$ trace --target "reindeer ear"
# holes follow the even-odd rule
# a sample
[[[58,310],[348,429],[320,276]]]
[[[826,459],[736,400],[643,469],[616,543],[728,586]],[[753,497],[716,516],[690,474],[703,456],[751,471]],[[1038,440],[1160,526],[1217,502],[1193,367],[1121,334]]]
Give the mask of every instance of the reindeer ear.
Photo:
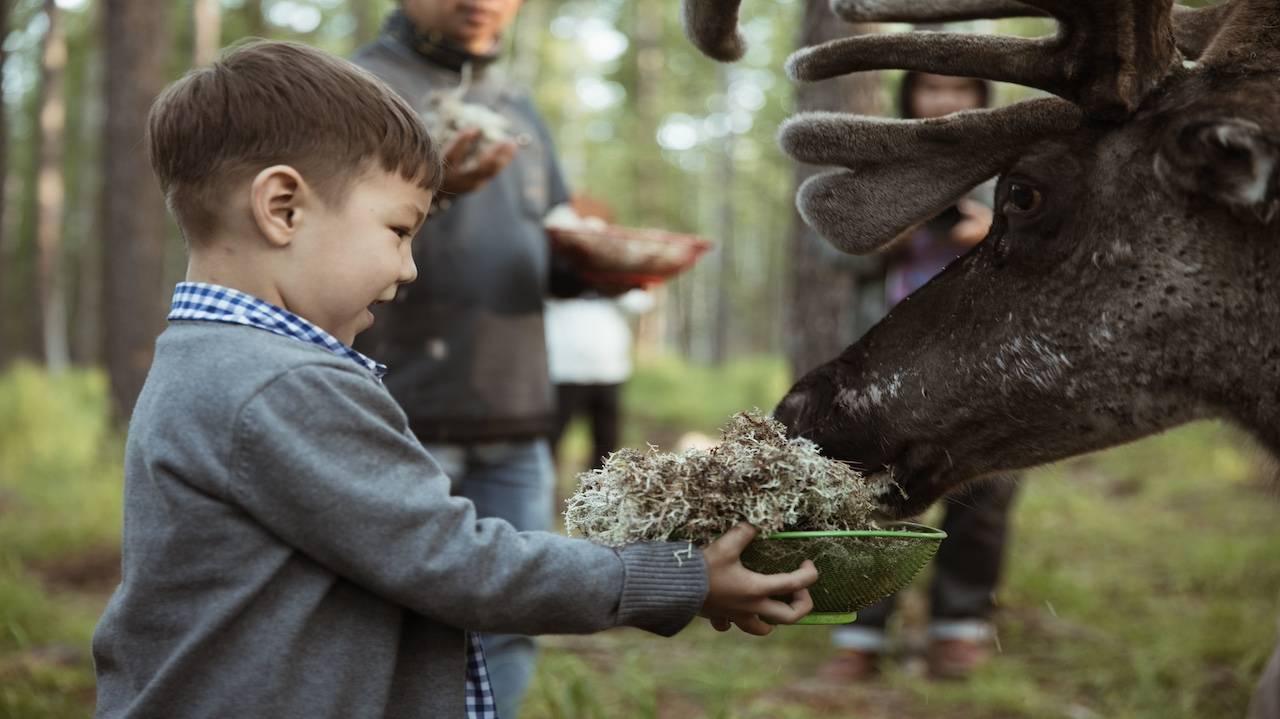
[[[974,187],[1009,167],[1032,143],[1054,133],[1074,129],[1082,119],[1077,107],[1058,98],[1022,102],[1002,109],[964,112],[936,119],[906,121],[830,113],[808,113],[791,118],[780,130],[779,141],[784,150],[801,162],[823,165],[841,165],[848,169],[813,176],[801,186],[796,202],[804,220],[839,250],[864,255],[886,245],[911,227],[941,212]]]
[[[1207,198],[1230,209],[1237,216],[1254,218],[1267,225],[1280,213],[1280,149],[1255,122],[1234,118],[1202,119],[1188,121],[1171,129],[1155,159],[1155,170],[1160,180],[1169,188],[1193,197]]]

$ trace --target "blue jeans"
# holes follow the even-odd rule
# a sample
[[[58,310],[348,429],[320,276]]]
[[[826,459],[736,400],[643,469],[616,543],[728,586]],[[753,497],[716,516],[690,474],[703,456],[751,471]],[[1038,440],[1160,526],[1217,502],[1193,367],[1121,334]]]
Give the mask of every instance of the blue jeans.
[[[538,440],[468,444],[426,444],[426,448],[451,480],[454,494],[468,498],[475,504],[478,516],[503,518],[520,531],[550,531],[552,527],[555,475],[548,441]],[[503,719],[517,719],[523,697],[533,676],[537,647],[533,638],[521,635],[483,634],[482,640],[499,715]]]

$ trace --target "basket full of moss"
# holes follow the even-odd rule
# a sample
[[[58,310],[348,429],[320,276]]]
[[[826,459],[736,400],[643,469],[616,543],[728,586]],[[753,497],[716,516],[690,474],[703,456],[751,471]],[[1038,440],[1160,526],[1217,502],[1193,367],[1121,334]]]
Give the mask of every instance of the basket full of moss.
[[[785,426],[756,412],[736,414],[722,431],[724,441],[709,450],[693,449],[680,454],[623,449],[607,458],[602,468],[579,475],[580,487],[569,500],[565,518],[568,532],[611,546],[647,541],[684,541],[703,546],[743,520],[759,528],[760,536],[742,555],[743,564],[754,571],[768,574],[795,570],[806,557],[816,564],[821,578],[809,589],[816,608],[801,624],[851,623],[856,611],[906,586],[935,552],[945,533],[922,525],[902,524],[881,528],[872,521],[877,495],[893,488],[888,478],[867,479],[844,463],[823,457],[815,444],[803,438],[787,438]]]

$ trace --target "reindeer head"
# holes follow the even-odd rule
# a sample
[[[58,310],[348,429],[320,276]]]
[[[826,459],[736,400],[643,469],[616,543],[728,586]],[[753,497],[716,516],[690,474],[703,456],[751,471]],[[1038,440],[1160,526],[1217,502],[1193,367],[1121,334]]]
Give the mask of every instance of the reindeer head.
[[[933,120],[898,121],[824,113],[797,116],[780,130],[781,145],[800,161],[848,168],[817,176],[802,185],[797,203],[806,221],[842,250],[862,254],[876,249],[944,209],[985,178],[1000,174],[994,224],[985,240],[899,306],[844,354],[800,379],[775,412],[794,432],[815,439],[827,453],[871,472],[888,471],[900,487],[881,498],[888,515],[913,515],[961,482],[1128,441],[1197,417],[1226,416],[1242,422],[1280,451],[1280,83],[1280,0],[1238,0],[1196,11],[1175,7],[1170,0],[833,0],[833,10],[850,21],[934,21],[1049,13],[1060,24],[1057,35],[1036,40],[944,33],[857,36],[802,50],[788,64],[797,80],[817,80],[855,71],[896,68],[1015,82],[1058,95],[994,110],[967,112]],[[742,50],[735,29],[737,2],[686,0],[689,34],[710,54],[726,60]]]

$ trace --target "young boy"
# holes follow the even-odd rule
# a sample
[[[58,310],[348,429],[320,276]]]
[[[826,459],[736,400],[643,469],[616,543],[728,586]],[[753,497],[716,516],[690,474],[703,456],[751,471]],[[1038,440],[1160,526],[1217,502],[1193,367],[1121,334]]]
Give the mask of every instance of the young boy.
[[[679,544],[635,545],[615,550],[546,533],[519,533],[501,520],[477,520],[470,502],[449,496],[449,481],[410,433],[403,413],[378,381],[385,368],[349,348],[353,338],[373,321],[368,306],[393,299],[398,285],[415,279],[409,241],[423,221],[440,168],[435,149],[413,111],[380,82],[346,62],[294,43],[257,42],[232,51],[213,67],[193,72],[167,89],[151,111],[149,137],[153,165],[190,249],[187,282],[180,284],[130,426],[126,456],[123,578],[93,637],[101,717],[450,717],[494,715],[481,647],[472,632],[592,632],[626,624],[669,637],[700,612],[722,631],[733,623],[754,635],[799,619],[812,605],[804,588],[817,578],[812,564],[786,575],[756,576],[737,562],[754,531],[742,524],[700,552]]]

